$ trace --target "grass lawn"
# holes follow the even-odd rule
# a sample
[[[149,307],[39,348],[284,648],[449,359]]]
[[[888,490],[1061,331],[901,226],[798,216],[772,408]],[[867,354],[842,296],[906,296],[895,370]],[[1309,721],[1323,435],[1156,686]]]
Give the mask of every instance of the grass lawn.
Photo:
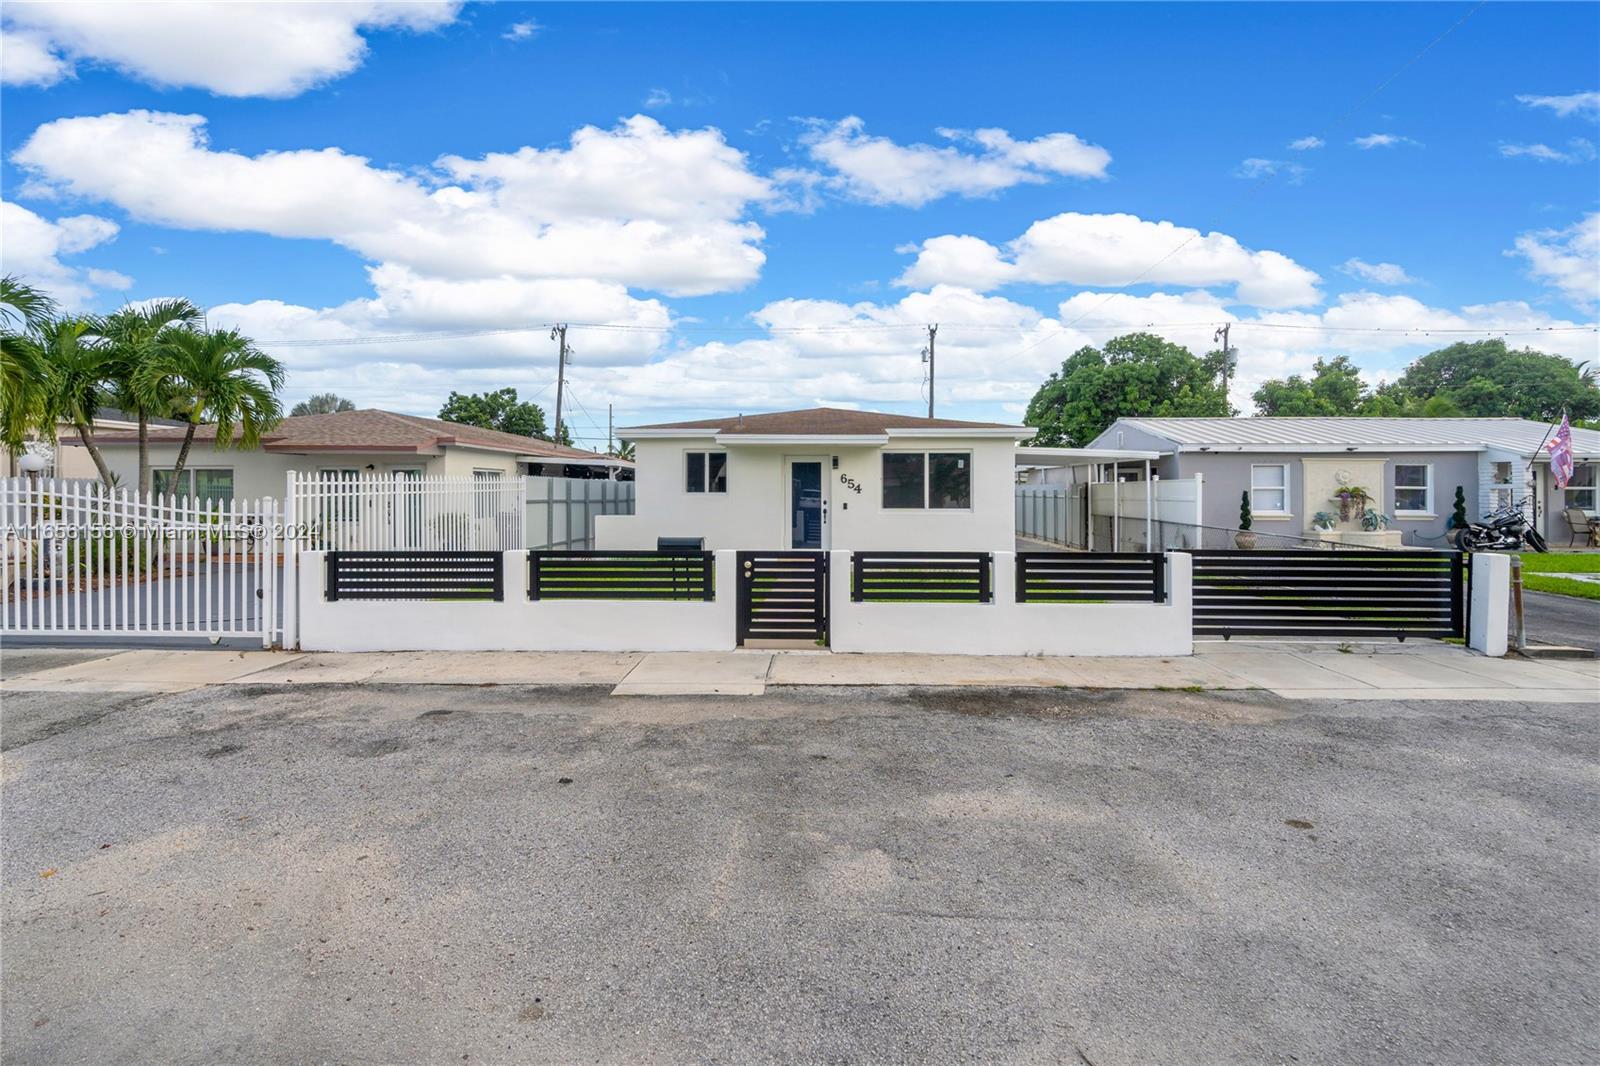
[[[1571,573],[1600,574],[1600,553],[1551,552],[1546,554],[1528,553],[1521,555],[1525,589],[1584,598],[1600,600],[1600,582],[1575,580],[1558,575]]]

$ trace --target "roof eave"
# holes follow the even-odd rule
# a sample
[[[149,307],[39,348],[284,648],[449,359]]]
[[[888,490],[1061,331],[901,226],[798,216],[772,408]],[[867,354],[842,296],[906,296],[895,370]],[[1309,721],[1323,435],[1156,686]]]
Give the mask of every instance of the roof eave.
[[[1483,452],[1490,449],[1487,444],[1436,444],[1406,443],[1384,444],[1303,444],[1299,443],[1201,444],[1178,443],[1176,449],[1183,454],[1284,453],[1326,454],[1407,452],[1412,453]]]
[[[948,428],[895,427],[886,429],[886,434],[891,437],[942,438],[1001,438],[1019,440],[1033,436],[1036,430],[1030,428],[1001,426],[996,427]]]

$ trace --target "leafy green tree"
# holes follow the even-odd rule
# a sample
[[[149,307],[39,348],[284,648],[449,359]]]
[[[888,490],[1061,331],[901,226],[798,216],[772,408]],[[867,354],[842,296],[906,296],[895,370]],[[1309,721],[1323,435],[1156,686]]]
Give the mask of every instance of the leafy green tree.
[[[40,330],[55,312],[55,303],[44,291],[28,284],[15,274],[0,278],[0,442],[6,449],[13,473],[28,433],[37,432],[44,436],[53,436],[53,428],[41,424],[48,397],[48,369],[38,342]]]
[[[1600,386],[1596,383],[1594,371],[1565,358],[1528,349],[1510,350],[1503,339],[1496,339],[1457,343],[1423,356],[1410,365],[1397,383],[1399,387],[1422,402],[1422,414],[1437,417],[1447,412],[1476,417],[1512,416],[1542,421],[1558,420],[1564,410],[1574,419],[1600,417]],[[1442,397],[1441,403],[1429,411],[1427,404]]]
[[[564,419],[559,426],[555,438],[555,443],[568,447],[574,447],[574,440],[567,422]]]
[[[354,403],[334,393],[316,394],[294,405],[290,412],[293,417],[347,412],[357,410]]]
[[[145,368],[162,357],[165,344],[175,331],[198,322],[202,316],[201,310],[186,299],[169,299],[121,308],[100,320],[99,331],[106,350],[115,363],[109,397],[113,405],[135,416],[138,429],[138,492],[148,493],[151,488],[148,428],[151,415],[168,417],[182,399],[169,382],[159,376],[146,373]]]
[[[437,415],[443,420],[548,440],[552,438],[547,428],[544,410],[530,401],[519,401],[516,389],[508,387],[492,392],[477,394],[463,394],[452,391]]]
[[[1299,374],[1265,382],[1252,394],[1257,414],[1269,416],[1322,416],[1355,415],[1369,397],[1368,390],[1360,378],[1359,370],[1347,356],[1339,355],[1330,360],[1318,359],[1314,365],[1313,374],[1309,379]]]
[[[282,408],[277,396],[286,375],[281,362],[256,348],[251,340],[235,330],[182,329],[170,335],[157,358],[150,361],[141,370],[136,388],[156,388],[152,381],[164,381],[174,399],[176,411],[187,427],[174,467],[174,482],[184,469],[198,425],[208,421],[216,424],[216,448],[254,449],[262,437],[282,419]]]
[[[1024,423],[1038,429],[1031,443],[1046,446],[1083,446],[1104,431],[1116,418],[1127,416],[1228,416],[1232,413],[1221,382],[1222,356],[1219,351],[1197,358],[1186,348],[1148,333],[1135,333],[1111,339],[1100,350],[1086,345],[1067,359],[1038,390],[1029,404]]]

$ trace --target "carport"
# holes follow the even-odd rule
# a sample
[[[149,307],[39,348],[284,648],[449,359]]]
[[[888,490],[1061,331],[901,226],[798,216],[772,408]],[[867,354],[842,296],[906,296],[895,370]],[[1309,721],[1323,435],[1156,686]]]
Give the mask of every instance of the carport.
[[[1115,484],[1121,481],[1121,465],[1126,464],[1142,464],[1146,496],[1144,515],[1146,544],[1152,542],[1154,503],[1151,463],[1161,458],[1163,453],[1155,451],[1026,446],[1016,448],[1016,468],[1030,476],[1037,472],[1040,478],[1024,484],[1070,488],[1077,492],[1078,487],[1108,482]],[[1114,493],[1112,549],[1120,542],[1120,493]],[[1093,521],[1087,523],[1086,550],[1095,551]],[[1084,488],[1086,503],[1089,490]]]

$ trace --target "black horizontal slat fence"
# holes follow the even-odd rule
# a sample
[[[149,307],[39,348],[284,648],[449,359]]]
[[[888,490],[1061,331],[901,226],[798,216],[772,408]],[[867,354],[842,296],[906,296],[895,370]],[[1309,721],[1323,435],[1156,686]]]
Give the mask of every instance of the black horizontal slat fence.
[[[1198,636],[1254,635],[1258,636],[1415,637],[1465,637],[1466,625],[1464,569],[1461,553],[1420,551],[1352,552],[1294,551],[1193,551],[1194,595],[1194,632]]]
[[[737,612],[737,639],[741,645],[754,641],[799,641],[826,644],[828,639],[828,553],[824,551],[740,551],[735,558],[739,569]]]
[[[711,601],[715,599],[714,554],[709,551],[550,551],[534,550],[529,552],[529,598],[537,601],[558,599]]]
[[[1019,603],[1160,602],[1165,600],[1164,557],[1155,553],[1020,552],[1016,556],[1016,598]]]
[[[499,551],[439,550],[334,551],[325,553],[325,598],[330,601],[363,599],[374,600],[504,600],[503,557]]]
[[[857,551],[852,554],[852,601],[857,602],[949,602],[992,603],[992,554],[987,552],[969,552]]]

